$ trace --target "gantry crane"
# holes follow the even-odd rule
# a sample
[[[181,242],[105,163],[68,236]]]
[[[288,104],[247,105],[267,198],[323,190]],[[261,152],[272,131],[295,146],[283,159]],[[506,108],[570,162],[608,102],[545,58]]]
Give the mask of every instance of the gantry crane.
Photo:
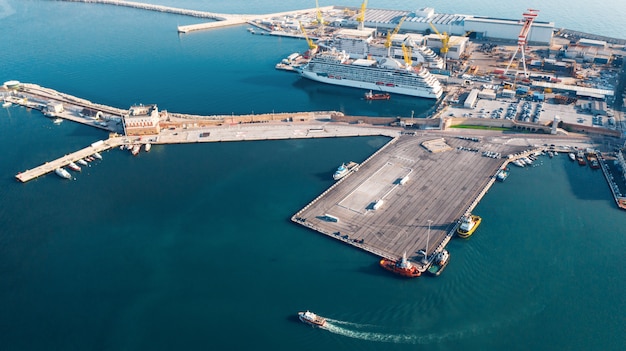
[[[440,33],[434,25],[430,21],[429,24],[431,27],[440,38],[442,43],[442,46],[440,50],[440,54],[444,61],[444,70],[447,66],[447,54],[450,47],[455,45],[459,42],[465,37],[471,34],[471,31],[466,32],[465,34],[458,38],[450,42],[450,35],[446,32]]]
[[[392,32],[387,32],[387,36],[384,47],[387,48],[387,54],[390,58],[391,56],[391,52],[390,50],[392,42],[392,36],[398,33],[401,26],[403,22],[406,18],[408,16],[403,16],[399,21],[398,25],[396,26]]]
[[[518,37],[518,44],[517,48],[503,74],[506,75],[510,67],[518,52],[521,51],[521,61],[523,65],[524,75],[527,79],[529,75],[527,71],[526,64],[525,55],[526,45],[528,41],[528,35],[530,31],[533,21],[537,17],[539,10],[533,9],[528,9],[527,13],[523,13],[523,20],[522,28]]]
[[[357,16],[356,19],[358,23],[358,30],[362,30],[364,29],[365,11],[366,13],[367,0],[363,0],[360,10],[360,11]]]

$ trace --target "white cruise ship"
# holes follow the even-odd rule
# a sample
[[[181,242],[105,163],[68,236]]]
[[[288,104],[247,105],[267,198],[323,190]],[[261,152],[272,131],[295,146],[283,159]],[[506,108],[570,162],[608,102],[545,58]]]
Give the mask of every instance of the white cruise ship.
[[[364,89],[433,99],[438,99],[442,96],[443,90],[440,83],[427,69],[414,67],[406,65],[393,58],[371,59],[350,59],[346,53],[335,50],[331,50],[318,53],[305,65],[299,69],[299,73],[305,78],[324,83]]]

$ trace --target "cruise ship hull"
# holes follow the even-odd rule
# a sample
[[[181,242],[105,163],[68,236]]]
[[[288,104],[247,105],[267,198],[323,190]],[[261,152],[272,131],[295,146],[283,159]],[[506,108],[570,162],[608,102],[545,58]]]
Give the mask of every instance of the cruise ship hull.
[[[300,70],[300,75],[305,78],[323,83],[342,86],[357,88],[379,92],[383,92],[432,99],[438,99],[442,96],[442,92],[440,89],[437,93],[424,89],[417,89],[410,87],[404,87],[396,85],[392,86],[384,85],[379,85],[375,83],[359,81],[343,78],[332,78],[309,71]]]

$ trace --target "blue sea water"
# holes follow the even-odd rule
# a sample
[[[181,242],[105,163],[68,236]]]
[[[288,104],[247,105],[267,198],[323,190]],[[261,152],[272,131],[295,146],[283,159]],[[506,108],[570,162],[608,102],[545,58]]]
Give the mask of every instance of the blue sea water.
[[[55,125],[36,111],[14,107],[0,110],[0,183],[0,348],[4,350],[93,349],[221,349],[436,350],[624,350],[626,315],[624,252],[626,215],[615,206],[601,173],[570,162],[565,156],[543,160],[539,167],[512,170],[506,182],[494,186],[475,211],[485,219],[478,232],[468,241],[454,240],[448,245],[453,259],[444,273],[436,279],[401,280],[380,271],[375,258],[288,222],[291,215],[332,184],[331,172],[343,160],[363,161],[387,140],[377,137],[157,146],[136,158],[114,149],[68,182],[49,175],[23,185],[15,181],[14,174],[107,137],[102,132],[67,122]],[[125,108],[134,103],[155,103],[170,111],[207,114],[320,110],[338,110],[357,115],[407,115],[429,107],[410,99],[393,99],[391,104],[370,104],[360,99],[361,92],[316,85],[272,68],[284,56],[307,47],[302,40],[252,36],[242,26],[178,36],[174,27],[200,20],[111,6],[39,0],[0,1],[1,25],[0,80],[16,79],[46,86],[98,102]],[[527,2],[523,6],[494,8],[490,2],[371,1],[369,7],[410,9],[430,5],[440,11],[516,18],[527,6],[542,9],[541,16],[563,27],[619,37],[624,28],[615,3],[606,4],[602,13],[580,1]],[[315,6],[309,1],[185,1],[159,1],[166,5],[230,13],[279,11]],[[309,328],[296,320],[295,312],[308,308],[330,319],[329,331]],[[338,5],[359,6],[360,1],[345,2]]]

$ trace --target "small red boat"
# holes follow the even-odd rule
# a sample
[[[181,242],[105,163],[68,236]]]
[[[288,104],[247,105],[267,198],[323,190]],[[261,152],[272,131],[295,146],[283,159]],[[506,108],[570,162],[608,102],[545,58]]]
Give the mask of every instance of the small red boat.
[[[365,95],[364,95],[366,100],[389,100],[390,98],[390,94],[386,93],[380,93],[374,94],[370,89],[370,91],[365,93]]]
[[[419,277],[422,273],[406,259],[406,253],[404,253],[400,261],[395,261],[384,258],[380,261],[380,265],[385,269],[392,272],[402,276],[410,278]]]

